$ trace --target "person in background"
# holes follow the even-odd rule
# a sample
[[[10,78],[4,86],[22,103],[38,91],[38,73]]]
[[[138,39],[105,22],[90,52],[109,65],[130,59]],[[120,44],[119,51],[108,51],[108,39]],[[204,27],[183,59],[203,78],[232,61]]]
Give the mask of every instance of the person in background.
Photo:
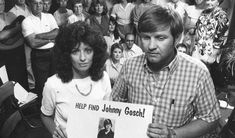
[[[187,54],[188,54],[188,48],[186,44],[182,43],[178,43],[176,46],[177,51]]]
[[[149,125],[147,131],[147,136],[153,138],[165,137],[172,138],[182,138],[184,137],[191,138],[209,135],[214,138],[219,135],[214,132],[218,125],[218,121],[221,117],[218,101],[216,99],[214,86],[209,72],[206,66],[201,62],[185,54],[179,54],[176,49],[175,46],[178,42],[183,31],[183,24],[180,16],[174,10],[156,5],[142,14],[139,20],[138,28],[143,46],[145,54],[126,60],[123,66],[119,76],[113,88],[111,96],[114,101],[126,102],[138,104],[154,105],[152,121]],[[212,130],[214,135],[212,136]]]
[[[74,0],[73,4],[73,8],[74,12],[71,16],[68,17],[68,22],[69,24],[73,23],[77,21],[85,21],[86,18],[90,16],[89,15],[85,10],[84,12],[84,4],[83,0]]]
[[[151,0],[141,0],[141,4],[135,6],[135,8],[133,10],[132,14],[133,14],[132,16],[135,28],[135,33],[136,31],[135,35],[136,33],[135,39],[136,41],[134,42],[138,45],[141,45],[140,38],[138,34],[138,32],[136,32],[138,24],[139,19],[140,17],[145,11],[155,5],[151,3],[153,1]]]
[[[221,78],[225,84],[225,91],[227,95],[227,103],[232,106],[234,107],[235,105],[235,47],[234,45],[231,47],[229,47],[222,51],[220,63],[220,71],[224,74],[223,78]],[[234,108],[228,119],[227,123],[223,127],[220,133],[221,138],[234,138],[235,136],[235,110]]]
[[[105,119],[104,122],[103,126],[105,127],[99,131],[97,138],[114,138],[114,133],[112,129],[112,121],[109,119]]]
[[[28,83],[30,91],[34,91],[33,90],[35,87],[35,80],[32,69],[31,62],[31,58],[30,54],[31,52],[31,48],[26,44],[28,43],[24,43],[25,54],[26,64],[27,73]],[[16,0],[15,6],[11,8],[9,12],[13,13],[17,17],[21,15],[25,17],[27,17],[32,14],[30,9],[27,5],[25,0]]]
[[[135,39],[135,38],[134,34],[130,33],[127,33],[125,37],[125,42],[122,44],[124,49],[123,52],[123,56],[126,60],[127,59],[143,54],[143,52],[141,48],[134,43]]]
[[[115,19],[111,16],[109,21],[109,25],[108,34],[104,36],[105,40],[107,44],[107,51],[110,56],[111,51],[110,53],[111,46],[115,43],[120,43],[121,38],[120,38],[117,27],[117,23]]]
[[[52,3],[52,0],[43,0],[43,12],[45,13],[49,13]]]
[[[43,92],[43,96],[41,109],[42,113],[41,117],[44,124],[49,131],[53,136],[53,138],[66,138],[66,124],[68,117],[68,110],[70,106],[70,101],[77,98],[99,100],[109,100],[111,89],[110,80],[108,76],[107,72],[104,71],[104,65],[107,58],[106,44],[102,35],[98,32],[92,29],[89,25],[81,21],[73,23],[61,28],[61,30],[56,38],[56,44],[54,49],[56,61],[56,74],[50,77],[45,84]]]
[[[90,7],[89,12],[90,16],[86,19],[86,22],[90,25],[95,29],[102,33],[102,35],[107,35],[109,26],[109,18],[107,14],[108,10],[107,11],[107,6],[105,0],[93,0]]]
[[[123,39],[124,41],[125,37],[125,34],[128,33],[133,33],[133,31],[134,27],[132,22],[131,19],[132,10],[134,9],[135,5],[131,3],[126,0],[117,0],[117,4],[114,5],[111,13],[111,16],[115,18],[117,22],[118,26],[117,25],[119,33],[119,34],[122,40]]]
[[[111,86],[113,86],[118,76],[124,62],[123,57],[122,59],[123,55],[123,48],[119,43],[115,43],[111,46],[111,50],[110,57],[106,62],[105,64],[106,66],[106,70],[110,78],[111,82]]]
[[[27,90],[29,90],[28,85],[27,74],[26,67],[26,63],[24,48],[24,39],[21,32],[21,24],[24,19],[24,17],[22,16],[16,17],[16,15],[11,12],[6,13],[5,10],[5,0],[0,0],[0,54],[3,59],[1,59],[1,61],[3,60],[6,67],[7,74],[10,81],[15,81],[19,83],[21,85]]]
[[[229,25],[229,21],[226,12],[222,10],[223,9],[219,7],[220,3],[224,0],[205,0],[206,8],[202,13],[198,20],[196,24],[196,38],[195,51],[194,51],[192,56],[196,58],[197,58],[203,62],[210,68],[210,65],[218,60],[218,56],[220,52],[220,50],[223,46],[227,38],[226,37]]]
[[[22,29],[23,37],[24,35],[26,41],[32,49],[31,56],[31,60],[33,73],[35,78],[35,92],[38,94],[39,100],[42,96],[42,91],[44,84],[49,76],[53,75],[55,73],[54,70],[54,65],[52,49],[54,46],[54,40],[56,36],[58,33],[58,26],[52,14],[47,13],[43,13],[43,1],[41,0],[29,0],[29,6],[31,9],[32,13],[33,14],[27,17],[26,17],[22,23]]]
[[[59,7],[54,13],[53,15],[54,15],[56,21],[58,26],[61,27],[59,26],[66,25],[68,22],[68,17],[72,15],[73,13],[73,11],[69,9],[65,8],[67,7],[67,1],[69,0],[57,0],[57,2],[58,2],[60,6]]]
[[[185,22],[185,18],[186,20],[185,16],[186,18],[188,4],[184,2],[183,2],[180,0],[169,0],[169,2],[167,4],[169,7],[173,9],[179,14],[183,21],[184,24]]]

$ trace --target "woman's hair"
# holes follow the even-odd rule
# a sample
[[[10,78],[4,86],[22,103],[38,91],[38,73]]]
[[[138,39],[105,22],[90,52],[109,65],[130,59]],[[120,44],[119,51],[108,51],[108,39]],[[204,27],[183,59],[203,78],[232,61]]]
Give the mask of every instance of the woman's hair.
[[[121,50],[123,53],[123,46],[122,48],[121,44],[117,43],[115,43],[111,46],[110,55],[112,58],[113,56],[113,51],[117,48]]]
[[[72,5],[74,8],[75,4],[80,4],[81,3],[84,8],[85,3],[84,0],[74,0],[72,1]]]
[[[109,22],[112,22],[115,26],[115,28],[113,32],[114,36],[115,39],[119,39],[120,38],[118,30],[117,25],[116,19],[114,17],[110,16],[110,18]]]
[[[110,119],[106,119],[104,120],[104,124],[103,124],[105,128],[106,126],[106,125],[110,124],[112,127],[112,123]]]
[[[102,15],[106,15],[108,11],[108,10],[105,0],[92,0],[92,3],[91,4],[88,12],[90,12],[88,13],[92,15],[96,14],[96,8],[95,10],[96,5],[100,4],[101,5],[103,6],[103,11]]]
[[[183,25],[182,20],[179,14],[169,8],[158,6],[160,5],[156,5],[154,6],[143,13],[139,20],[138,25],[138,32],[140,33],[144,32],[147,33],[151,33],[169,28],[174,39],[179,38],[183,31]]]
[[[107,45],[102,35],[101,36],[99,32],[94,31],[87,23],[80,21],[79,21],[61,28],[60,29],[59,33],[56,38],[54,50],[56,66],[56,74],[57,72],[59,78],[64,82],[69,82],[72,80],[73,76],[71,56],[72,51],[82,42],[89,45],[92,49],[93,49],[94,53],[91,66],[89,69],[89,74],[91,77],[92,81],[97,81],[102,78],[103,75],[104,65],[108,55],[106,51],[107,47]]]

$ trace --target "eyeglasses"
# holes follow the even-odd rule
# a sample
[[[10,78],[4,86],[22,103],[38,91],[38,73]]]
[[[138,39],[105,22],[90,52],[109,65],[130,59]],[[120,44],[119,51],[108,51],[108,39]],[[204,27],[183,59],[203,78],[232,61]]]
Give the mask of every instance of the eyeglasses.
[[[134,42],[134,40],[126,40],[126,42]]]

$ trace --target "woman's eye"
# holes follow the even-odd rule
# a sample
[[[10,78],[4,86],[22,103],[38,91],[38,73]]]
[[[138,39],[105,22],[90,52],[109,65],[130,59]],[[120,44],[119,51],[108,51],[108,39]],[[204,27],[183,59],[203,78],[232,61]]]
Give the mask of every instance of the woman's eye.
[[[94,50],[91,49],[86,49],[85,51],[89,54]]]

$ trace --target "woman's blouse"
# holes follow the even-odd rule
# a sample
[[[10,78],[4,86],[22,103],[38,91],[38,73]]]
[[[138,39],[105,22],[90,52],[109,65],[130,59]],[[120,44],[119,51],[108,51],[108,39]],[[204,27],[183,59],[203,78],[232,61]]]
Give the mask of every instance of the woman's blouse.
[[[42,113],[46,115],[47,116],[51,116],[55,114],[54,121],[57,126],[61,124],[62,128],[66,128],[66,124],[68,115],[69,108],[71,107],[71,101],[78,98],[93,100],[108,100],[111,92],[111,88],[109,76],[108,75],[105,71],[103,76],[100,80],[96,81],[92,81],[90,76],[82,79],[74,79],[71,81],[67,83],[63,83],[60,78],[56,75],[51,76],[47,81],[45,84],[43,92],[43,96],[41,109]],[[88,95],[86,96],[83,95]]]
[[[68,17],[72,15],[73,13],[73,11],[69,9],[65,9],[68,11],[65,13],[60,13],[59,10],[58,10],[54,12],[54,16],[58,26],[60,26],[66,24],[67,24],[68,20]]]
[[[100,24],[94,15],[91,15],[88,19],[91,26],[96,30],[102,33],[102,35],[107,35],[108,33],[109,21],[109,17],[106,15],[101,16],[101,22]]]
[[[82,14],[78,16],[78,15],[73,14],[69,17],[68,18],[68,23],[71,24],[78,21],[85,21],[85,20],[89,15],[89,14],[84,12],[83,14],[82,12]]]
[[[106,70],[111,80],[116,80],[117,76],[118,78],[119,72],[120,72],[122,67],[124,63],[124,58],[122,58],[118,64],[114,64],[112,60],[113,59],[108,59],[105,64],[106,66]]]

